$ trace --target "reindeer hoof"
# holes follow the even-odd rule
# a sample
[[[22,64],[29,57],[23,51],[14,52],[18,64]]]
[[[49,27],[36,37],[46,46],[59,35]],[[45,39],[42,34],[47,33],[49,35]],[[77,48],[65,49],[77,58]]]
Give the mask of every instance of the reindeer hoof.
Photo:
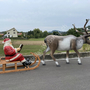
[[[66,64],[70,64],[70,62],[66,62]]]
[[[82,63],[78,63],[78,65],[82,65]]]
[[[60,67],[60,65],[55,65],[58,67]]]
[[[44,66],[47,64],[42,64]]]

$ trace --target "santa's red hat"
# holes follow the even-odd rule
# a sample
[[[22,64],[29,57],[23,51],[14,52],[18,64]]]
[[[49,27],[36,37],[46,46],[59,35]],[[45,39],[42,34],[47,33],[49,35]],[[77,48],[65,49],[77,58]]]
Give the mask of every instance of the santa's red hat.
[[[10,43],[11,41],[11,39],[7,38],[6,37],[2,43]]]

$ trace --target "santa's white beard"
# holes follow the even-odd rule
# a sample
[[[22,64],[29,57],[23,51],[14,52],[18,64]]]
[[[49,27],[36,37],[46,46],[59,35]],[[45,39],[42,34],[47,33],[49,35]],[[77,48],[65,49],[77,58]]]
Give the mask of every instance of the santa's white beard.
[[[9,46],[13,48],[14,49],[13,45],[12,45],[9,43],[5,43],[3,47],[3,50],[5,46]]]

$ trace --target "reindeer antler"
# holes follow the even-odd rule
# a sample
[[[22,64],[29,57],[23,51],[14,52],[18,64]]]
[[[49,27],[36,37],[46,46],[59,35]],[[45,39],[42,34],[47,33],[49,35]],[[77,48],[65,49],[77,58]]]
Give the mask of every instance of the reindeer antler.
[[[84,25],[84,29],[86,33],[87,35],[88,33],[85,26],[86,26],[86,25],[90,19],[86,19],[86,23]]]
[[[76,25],[72,24],[73,25],[75,30],[76,30],[77,33],[78,31],[75,26]]]
[[[74,24],[71,25],[73,25],[76,32],[80,32],[79,33],[84,35],[85,34],[77,30]]]

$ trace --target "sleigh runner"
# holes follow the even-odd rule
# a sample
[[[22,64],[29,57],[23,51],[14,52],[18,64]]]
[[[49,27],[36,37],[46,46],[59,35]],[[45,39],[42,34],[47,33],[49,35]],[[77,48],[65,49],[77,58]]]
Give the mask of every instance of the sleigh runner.
[[[1,65],[0,65],[0,74],[2,74],[2,73],[18,72],[19,71],[33,70],[39,67],[41,61],[40,59],[39,56],[31,52],[31,53],[35,58],[34,62],[32,64],[28,65],[28,67],[23,67],[23,65],[18,65],[18,63],[20,63],[20,61],[14,61],[14,62],[11,62],[9,61],[8,63],[6,60],[2,60],[2,58],[0,58],[0,63]],[[36,62],[38,60],[38,62],[37,65],[33,66]],[[11,65],[11,64],[14,64],[14,65]],[[9,65],[8,64],[9,64]],[[7,66],[8,65],[8,66]]]

